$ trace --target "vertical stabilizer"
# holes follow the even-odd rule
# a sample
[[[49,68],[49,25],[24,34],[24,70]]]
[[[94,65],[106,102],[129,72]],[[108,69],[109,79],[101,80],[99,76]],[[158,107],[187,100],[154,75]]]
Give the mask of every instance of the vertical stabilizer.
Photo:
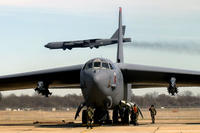
[[[118,39],[118,36],[119,32],[118,34],[119,30],[118,28],[115,33],[114,33],[110,39]],[[122,31],[123,37],[125,35],[125,31],[126,27],[124,24],[122,27]]]
[[[119,29],[118,34],[118,41],[117,56],[117,63],[123,63],[124,62],[123,49],[123,40],[122,25],[122,9],[120,6],[119,11],[119,26],[118,31]]]

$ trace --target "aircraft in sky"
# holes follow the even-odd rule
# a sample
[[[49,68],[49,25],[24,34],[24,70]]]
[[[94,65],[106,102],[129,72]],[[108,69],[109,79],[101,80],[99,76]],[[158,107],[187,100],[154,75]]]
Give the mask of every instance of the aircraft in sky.
[[[96,123],[109,121],[109,115],[108,110],[113,110],[112,119],[113,123],[118,123],[119,116],[125,123],[129,123],[129,115],[126,107],[119,108],[120,104],[125,101],[125,103],[129,103],[131,96],[131,89],[137,88],[160,87],[167,87],[169,93],[174,95],[178,92],[177,87],[200,86],[200,72],[187,70],[158,67],[124,63],[123,46],[122,10],[120,7],[119,12],[119,20],[118,37],[117,56],[116,63],[113,63],[111,60],[103,58],[94,58],[88,61],[84,64],[69,66],[64,67],[24,73],[8,75],[6,76],[0,76],[0,91],[21,89],[36,88],[35,90],[39,93],[48,97],[51,94],[48,89],[55,88],[81,88],[84,99],[83,103],[81,103],[77,110],[75,118],[78,116],[83,107],[91,107],[95,109],[94,116],[94,122]],[[86,123],[87,114],[85,109],[82,112],[82,122]],[[119,115],[119,111],[124,114]],[[131,84],[131,88],[129,84]],[[123,109],[124,111],[120,111]]]
[[[110,45],[118,43],[118,35],[119,29],[117,29],[115,33],[114,33],[110,39],[93,39],[81,40],[71,41],[55,42],[51,42],[45,45],[46,48],[53,49],[61,49],[65,50],[67,49],[71,50],[73,48],[83,48],[88,47],[92,49],[93,47],[98,48],[102,46]],[[131,42],[131,38],[123,38],[123,42]],[[122,29],[123,35],[125,34],[125,30],[126,26],[122,26]]]

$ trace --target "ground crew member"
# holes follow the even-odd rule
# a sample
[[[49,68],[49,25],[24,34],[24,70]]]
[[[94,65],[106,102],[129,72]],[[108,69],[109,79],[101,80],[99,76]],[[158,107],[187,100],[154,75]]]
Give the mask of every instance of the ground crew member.
[[[155,116],[157,112],[154,106],[155,105],[151,105],[151,107],[149,109],[151,115],[152,123],[153,125],[155,122]]]
[[[133,125],[138,125],[138,121],[137,123],[138,119],[139,113],[143,119],[143,115],[139,107],[135,104],[134,104],[131,111],[131,123],[135,124]]]
[[[89,128],[89,126],[92,130],[92,123],[94,112],[93,108],[89,107],[87,109],[87,115],[88,113],[87,117],[88,115],[87,122],[87,128]]]
[[[137,123],[139,114],[138,108],[135,103],[133,107],[132,106],[131,115],[131,120],[134,125],[138,125],[138,121]]]

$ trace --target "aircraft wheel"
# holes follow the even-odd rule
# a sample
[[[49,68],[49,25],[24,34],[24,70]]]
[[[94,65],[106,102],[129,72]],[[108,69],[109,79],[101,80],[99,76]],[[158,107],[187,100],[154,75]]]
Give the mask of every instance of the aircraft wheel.
[[[109,112],[110,111],[106,110],[106,121],[109,121],[110,119]]]
[[[116,108],[114,109],[113,110],[113,124],[118,124],[118,109]]]
[[[110,111],[106,110],[106,119],[105,124],[112,124],[112,120],[110,120],[110,117],[109,112]]]
[[[82,113],[82,124],[87,124],[87,117],[88,119],[87,114],[88,116],[87,110],[83,110]]]
[[[94,123],[97,124],[102,124],[103,122],[104,111],[99,109],[95,109],[94,114]]]
[[[112,123],[110,119],[108,110],[96,109],[94,112],[94,123],[97,124],[111,124]]]
[[[99,113],[98,115],[98,111],[99,110],[95,109],[94,114],[94,122],[95,124],[99,124],[99,120],[98,117]]]
[[[124,113],[124,124],[129,124],[129,109],[127,107]]]

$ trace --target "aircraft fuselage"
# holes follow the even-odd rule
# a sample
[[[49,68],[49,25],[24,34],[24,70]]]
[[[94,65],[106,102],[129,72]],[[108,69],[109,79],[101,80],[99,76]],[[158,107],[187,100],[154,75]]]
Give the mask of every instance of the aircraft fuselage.
[[[97,108],[111,108],[119,104],[120,100],[124,99],[123,98],[124,93],[123,88],[124,85],[123,80],[123,76],[121,71],[116,64],[113,63],[109,60],[101,58],[97,58],[90,60],[85,64],[80,73],[80,77],[81,89],[87,106],[91,106]]]

